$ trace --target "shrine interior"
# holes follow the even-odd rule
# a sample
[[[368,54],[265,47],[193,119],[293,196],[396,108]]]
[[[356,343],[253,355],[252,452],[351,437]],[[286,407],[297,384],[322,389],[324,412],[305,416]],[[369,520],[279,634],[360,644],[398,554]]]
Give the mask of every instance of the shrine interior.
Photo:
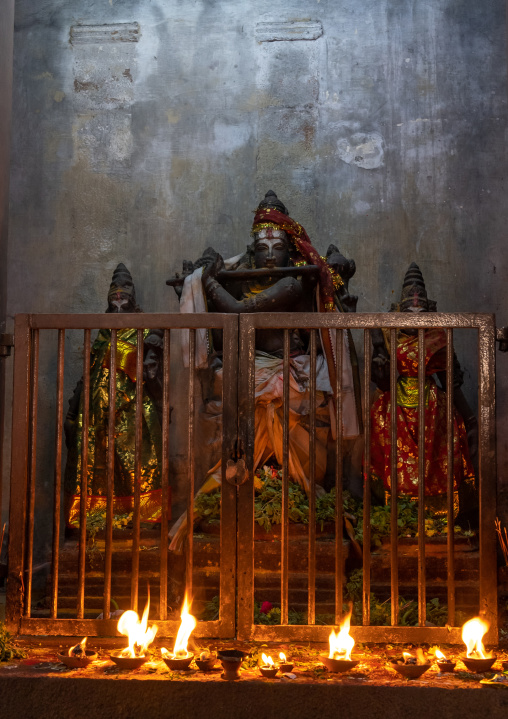
[[[335,458],[344,451],[342,490],[354,498],[346,512],[364,497],[366,416],[369,436],[384,442],[370,407],[391,389],[363,372],[373,358],[363,327],[374,329],[375,315],[402,309],[408,268],[416,262],[429,311],[453,314],[454,322],[437,326],[436,333],[453,327],[455,370],[465,426],[452,437],[467,445],[468,418],[479,421],[485,471],[495,479],[482,495],[483,509],[508,527],[508,355],[502,342],[487,349],[478,343],[477,327],[490,315],[499,340],[508,321],[507,88],[506,3],[502,0],[429,0],[425,2],[286,0],[275,4],[266,0],[108,0],[4,0],[0,13],[0,427],[0,532],[6,526],[0,561],[7,576],[12,467],[20,441],[34,447],[32,496],[35,522],[28,531],[33,576],[25,619],[57,618],[52,602],[62,595],[62,617],[77,618],[65,603],[66,592],[76,596],[79,533],[79,480],[71,478],[82,446],[82,396],[73,396],[100,325],[46,321],[37,335],[37,387],[28,398],[38,397],[37,421],[22,436],[11,412],[22,402],[15,389],[14,361],[24,339],[9,340],[20,314],[119,316],[113,305],[123,291],[134,309],[160,318],[116,326],[119,340],[142,344],[147,341],[171,377],[171,394],[149,393],[143,400],[150,437],[143,435],[143,492],[160,491],[157,519],[142,507],[141,528],[131,525],[132,502],[113,511],[149,557],[136,578],[140,610],[148,594],[142,582],[165,562],[170,574],[154,584],[161,621],[176,619],[189,565],[155,541],[150,522],[174,523],[189,507],[190,472],[195,492],[230,460],[233,483],[239,484],[238,516],[231,488],[223,489],[222,512],[231,502],[233,543],[242,518],[243,453],[220,455],[223,437],[243,432],[248,392],[254,345],[234,344],[235,323],[193,325],[191,347],[204,326],[208,348],[226,346],[223,365],[183,365],[185,321],[164,325],[164,314],[180,314],[179,275],[196,271],[207,247],[213,249],[201,264],[209,312],[246,314],[265,296],[218,282],[228,271],[241,273],[245,263],[221,264],[248,251],[250,270],[264,267],[255,258],[256,233],[284,226],[289,237],[285,264],[339,267],[334,288],[346,298],[347,318],[366,314],[366,325],[348,318],[339,345],[356,351],[350,376],[359,411],[343,447],[332,439],[334,418],[313,417],[326,404],[317,369],[317,402],[303,452],[309,467],[317,456],[323,468],[301,469],[300,489],[318,474],[325,491],[336,490]],[[254,557],[249,575],[258,619],[262,600],[308,617],[338,609],[331,571],[346,562],[345,587],[362,565],[351,526],[346,557],[316,540],[318,593],[308,602],[306,586],[291,582],[285,599],[269,543],[248,534],[245,546]],[[201,576],[197,599],[204,621],[216,621],[212,606],[217,593],[234,637],[235,607],[225,601],[230,587],[214,568],[218,552],[228,552],[225,539],[207,539],[210,526],[203,523],[191,543]],[[438,511],[459,514],[465,540],[456,539],[466,588],[457,594],[457,611],[468,612],[479,598],[466,583],[481,570],[467,562],[481,511],[477,487]],[[113,569],[122,578],[111,597],[118,611],[131,599],[130,556],[121,557],[121,534],[114,534]],[[311,312],[320,290],[309,281],[294,303],[289,294],[275,309]],[[255,350],[272,351],[267,326],[239,317],[238,337],[257,337]],[[372,565],[372,590],[390,594],[389,550]],[[281,567],[291,575],[299,563],[307,569],[306,543],[296,537]],[[100,367],[91,380],[107,394],[108,386],[101,374],[114,353],[107,339],[96,352]],[[133,399],[143,357],[135,352],[121,392]],[[58,529],[61,553],[61,592],[51,581],[52,543]],[[96,618],[103,609],[102,585],[96,584],[88,612],[78,608],[78,619]],[[416,574],[418,545],[415,540],[407,566],[400,566],[401,592]],[[270,190],[284,205],[276,224],[260,209]],[[506,564],[489,518],[488,541],[494,565]],[[319,358],[324,325],[314,325],[305,340]],[[275,478],[295,449],[290,429],[284,462],[266,461]],[[445,561],[446,543],[426,550],[431,568]],[[132,444],[114,460],[131,477]],[[62,507],[55,521],[55,445]],[[162,435],[168,442],[160,481],[155,478]],[[478,476],[478,465],[463,450],[464,473]],[[390,479],[389,465],[375,500],[383,504]],[[108,530],[97,528],[97,552],[106,551]],[[446,602],[446,590],[428,587],[427,598]],[[0,621],[5,616],[5,583],[0,574]],[[498,588],[506,605],[508,570],[503,571]],[[491,395],[480,396],[480,374],[492,388]],[[298,355],[286,333],[284,357]],[[329,430],[322,456],[315,436]],[[313,249],[301,254],[302,227]],[[451,474],[436,494],[450,490]],[[251,632],[239,617],[239,635]],[[506,609],[498,628],[508,631]],[[443,397],[454,388],[444,380]]]

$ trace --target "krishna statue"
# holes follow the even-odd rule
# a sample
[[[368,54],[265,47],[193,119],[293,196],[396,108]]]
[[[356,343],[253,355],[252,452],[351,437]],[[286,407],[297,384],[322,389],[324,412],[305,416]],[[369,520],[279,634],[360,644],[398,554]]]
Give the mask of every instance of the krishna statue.
[[[355,311],[357,298],[349,294],[348,282],[355,272],[355,263],[345,258],[333,244],[329,246],[326,257],[321,257],[312,244],[303,226],[289,216],[288,210],[273,191],[268,191],[256,209],[251,234],[253,242],[243,253],[226,261],[210,247],[196,263],[184,262],[184,280],[180,298],[180,311],[185,312],[257,313],[262,312],[317,312]],[[283,330],[265,329],[256,331],[255,380],[255,420],[254,471],[271,461],[283,465]],[[290,335],[289,440],[289,473],[292,481],[300,484],[308,494],[310,490],[309,425],[309,396],[310,368],[309,335],[305,330],[295,329]],[[326,470],[329,439],[337,433],[335,398],[336,364],[334,354],[335,332],[322,329],[316,363],[316,435],[315,468],[316,492],[321,493]],[[342,438],[353,440],[361,433],[360,397],[356,355],[350,333],[343,332],[342,391]],[[202,368],[214,362],[216,379],[221,382],[220,337],[197,332],[196,366]],[[220,486],[222,471],[220,460],[208,472],[199,493],[210,492]],[[181,549],[186,520],[184,514],[171,529],[172,542],[170,548],[177,551]],[[220,420],[222,408],[219,400],[213,409],[206,407],[207,414],[214,411]],[[188,355],[188,347],[184,346],[184,362]],[[167,283],[177,286],[176,279]]]

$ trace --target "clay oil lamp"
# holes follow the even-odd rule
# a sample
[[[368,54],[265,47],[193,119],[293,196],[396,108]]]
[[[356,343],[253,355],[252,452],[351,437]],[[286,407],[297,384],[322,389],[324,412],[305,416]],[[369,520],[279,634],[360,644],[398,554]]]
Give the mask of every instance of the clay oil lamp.
[[[122,650],[114,652],[110,654],[110,658],[120,669],[135,669],[143,665],[149,659],[145,654],[148,647],[153,641],[157,632],[157,626],[153,625],[148,629],[148,618],[150,602],[149,596],[140,622],[137,612],[130,610],[123,613],[120,617],[117,626],[118,631],[123,635],[128,636],[128,647]]]
[[[241,665],[245,657],[248,656],[248,653],[237,649],[218,649],[217,655],[222,665],[224,671],[221,675],[222,678],[226,680],[236,680],[241,678],[240,669]]]
[[[272,657],[262,653],[262,660],[263,664],[259,665],[259,670],[262,675],[267,678],[274,678],[277,674],[279,669],[274,663]]]
[[[215,665],[216,659],[215,655],[207,651],[202,651],[199,656],[199,657],[194,660],[199,670],[204,672],[213,670]]]
[[[401,658],[390,660],[390,666],[407,679],[416,679],[420,677],[430,668],[431,664],[426,658],[422,650],[418,648],[416,653],[416,657],[407,652],[403,652],[403,657]]]
[[[161,648],[162,658],[170,670],[185,670],[189,668],[191,662],[194,657],[194,653],[187,651],[187,645],[190,635],[196,626],[197,622],[196,618],[189,613],[190,604],[187,598],[187,594],[185,594],[181,615],[181,622],[175,642],[172,654],[164,647]]]
[[[352,659],[351,654],[355,642],[349,633],[352,610],[352,606],[341,624],[338,634],[332,629],[329,639],[329,656],[321,656],[320,660],[325,666],[329,672],[335,673],[348,671],[353,668],[359,663],[359,659]]]
[[[456,663],[449,659],[438,649],[436,649],[435,654],[436,659],[436,663],[441,673],[449,673],[453,672],[456,665]]]
[[[87,666],[97,658],[97,653],[86,649],[87,636],[81,642],[70,648],[67,654],[58,654],[57,656],[60,662],[71,668],[82,668]]]
[[[484,635],[489,629],[489,623],[479,617],[475,617],[464,624],[462,628],[462,638],[467,647],[467,651],[466,655],[461,655],[461,660],[469,671],[475,673],[481,673],[489,671],[496,660],[496,655],[487,652],[483,644],[482,639]]]
[[[279,665],[279,670],[283,673],[288,673],[292,671],[294,665],[292,663],[288,663],[287,660],[286,655],[282,652],[280,652],[279,655],[280,662]]]

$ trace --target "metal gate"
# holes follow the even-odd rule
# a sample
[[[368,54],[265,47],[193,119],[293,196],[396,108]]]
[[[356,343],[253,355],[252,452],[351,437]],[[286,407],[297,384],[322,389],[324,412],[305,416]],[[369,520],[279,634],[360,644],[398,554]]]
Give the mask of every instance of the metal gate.
[[[162,636],[174,635],[180,623],[178,605],[170,617],[168,609],[168,583],[171,579],[171,559],[168,555],[168,517],[170,410],[171,394],[175,389],[170,367],[172,338],[180,330],[189,330],[186,449],[188,472],[187,513],[192,516],[196,482],[195,461],[198,450],[195,439],[196,395],[195,351],[197,331],[221,330],[224,353],[222,403],[233,411],[224,413],[222,425],[222,467],[226,466],[236,439],[237,317],[214,314],[144,314],[46,315],[24,314],[16,316],[15,331],[9,555],[6,621],[12,631],[23,634],[94,635],[110,636],[116,634],[117,619],[111,619],[112,582],[125,568],[118,562],[119,553],[129,565],[127,576],[130,608],[138,610],[140,585],[140,546],[144,540],[140,526],[140,492],[142,381],[136,384],[135,490],[132,529],[117,538],[113,530],[113,501],[115,418],[111,407],[115,407],[118,334],[127,328],[136,330],[135,375],[138,379],[143,373],[143,330],[155,329],[163,332],[162,484],[159,556],[147,554],[147,574],[159,582],[157,623]],[[83,438],[88,436],[87,418],[89,414],[91,330],[111,330],[110,358],[106,521],[101,543],[100,567],[92,572],[87,554],[86,502],[80,502],[79,536],[65,542],[63,535],[62,451],[64,420],[64,384],[66,335],[71,330],[83,331]],[[200,621],[197,634],[201,636],[232,637],[235,632],[236,549],[230,538],[236,534],[236,495],[234,487],[223,481],[220,541],[218,552],[220,612],[216,621]],[[54,473],[47,490],[52,494],[51,544],[48,583],[49,606],[40,612],[33,608],[32,594],[37,568],[33,566],[36,501],[46,489],[44,472]],[[54,451],[46,457],[45,467],[37,466],[38,413],[43,400],[53,407]],[[185,555],[178,560],[186,591],[192,596],[194,566],[193,535],[190,531]],[[75,576],[71,581],[75,608],[62,607],[60,587],[63,563],[75,565]],[[40,347],[44,341],[49,348],[50,363],[55,365],[55,385],[47,381],[40,388]],[[91,600],[102,602],[101,618],[89,618]],[[85,438],[82,449],[83,467],[87,466],[88,443]],[[86,589],[93,580],[97,597],[87,598]],[[86,477],[81,484],[82,497],[87,495]],[[101,610],[92,606],[92,614]],[[119,542],[124,553],[117,551]]]
[[[460,314],[424,313],[420,315],[397,313],[343,314],[339,313],[321,314],[241,314],[240,341],[239,425],[241,442],[245,448],[249,481],[239,487],[238,508],[238,636],[245,640],[303,640],[326,641],[331,627],[318,625],[316,619],[316,592],[320,589],[316,582],[315,460],[316,434],[316,357],[319,331],[335,330],[336,382],[332,389],[337,401],[337,426],[341,427],[343,331],[358,329],[364,333],[363,418],[365,435],[363,512],[364,518],[362,618],[362,626],[352,626],[351,633],[356,641],[419,642],[461,643],[461,631],[455,620],[455,541],[453,532],[448,532],[446,558],[447,569],[446,584],[448,619],[446,627],[426,627],[426,540],[424,506],[424,476],[425,404],[424,334],[426,328],[443,328],[446,334],[448,462],[447,518],[449,527],[453,527],[453,434],[453,328],[476,329],[478,345],[479,489],[479,610],[490,622],[489,642],[497,642],[497,582],[495,522],[496,472],[495,443],[495,335],[494,316],[485,314]],[[371,626],[370,605],[371,583],[370,515],[371,499],[370,472],[370,383],[371,329],[388,328],[392,347],[396,347],[396,331],[401,328],[417,328],[419,344],[418,371],[419,461],[417,574],[414,579],[418,600],[418,626],[401,626],[399,614],[399,542],[397,534],[397,430],[395,413],[391,412],[391,486],[395,488],[391,505],[391,555],[390,559],[391,597],[391,626]],[[280,595],[281,621],[279,625],[268,626],[254,622],[255,559],[253,466],[255,425],[255,343],[256,329],[282,329],[284,333],[283,378],[283,497],[281,537],[276,546],[280,552]],[[295,329],[307,329],[310,334],[309,429],[310,481],[307,556],[303,563],[306,570],[307,620],[303,626],[289,623],[288,581],[290,574],[291,556],[288,530],[289,362],[289,333]],[[342,538],[342,439],[338,431],[335,442],[335,480],[336,502],[333,575],[334,613],[331,623],[339,623],[344,610],[344,546]],[[397,364],[392,360],[390,383],[391,407],[396,406]]]
[[[217,559],[205,558],[209,568],[218,570],[218,619],[197,622],[196,636],[267,640],[301,640],[326,641],[331,627],[318,624],[315,600],[321,590],[315,516],[316,365],[320,332],[335,331],[336,378],[332,389],[336,399],[337,426],[341,428],[343,333],[349,330],[363,331],[363,354],[366,359],[363,374],[363,419],[365,435],[365,467],[370,468],[370,392],[371,328],[387,328],[394,347],[398,328],[416,328],[422,348],[425,328],[444,328],[447,340],[448,453],[452,451],[453,328],[475,330],[478,340],[479,485],[479,609],[492,625],[486,641],[497,642],[495,500],[496,495],[494,358],[495,332],[493,315],[427,313],[417,316],[398,313],[345,314],[261,313],[257,314],[23,315],[16,316],[13,403],[9,569],[6,620],[11,631],[24,634],[115,635],[117,621],[110,618],[116,540],[113,528],[113,458],[110,454],[105,531],[102,541],[103,561],[99,574],[103,618],[90,618],[86,603],[87,571],[85,502],[77,538],[75,611],[67,619],[59,598],[60,569],[66,560],[62,532],[62,463],[64,382],[66,331],[83,331],[83,367],[84,397],[89,393],[91,330],[101,328],[111,330],[110,401],[115,397],[115,348],[118,332],[127,327],[137,329],[137,347],[141,348],[144,328],[164,331],[162,447],[162,509],[158,566],[150,565],[159,582],[157,621],[161,635],[174,635],[180,620],[168,611],[168,586],[175,563],[167,543],[168,517],[165,509],[169,483],[170,402],[173,390],[170,362],[175,330],[189,329],[188,418],[186,453],[188,468],[187,513],[193,515],[195,491],[203,480],[196,475],[195,417],[197,411],[195,357],[196,331],[216,329],[222,331],[222,350],[221,511]],[[280,624],[268,626],[254,622],[255,575],[265,560],[256,556],[259,546],[254,531],[255,341],[256,329],[281,329],[284,334],[284,354],[281,361],[283,478],[280,536],[263,545],[271,555],[270,576],[279,586]],[[418,626],[401,626],[398,608],[399,588],[396,490],[391,507],[390,576],[391,626],[371,626],[370,472],[365,470],[362,614],[362,625],[350,629],[357,641],[460,642],[460,630],[455,620],[455,544],[453,532],[448,533],[446,556],[448,627],[426,627],[426,580],[423,460],[419,461],[418,553],[416,585],[418,598]],[[309,521],[304,540],[306,556],[293,557],[288,518],[290,331],[304,328],[310,334],[309,421]],[[53,456],[51,565],[48,616],[34,616],[32,597],[34,572],[34,518],[40,473],[37,457],[38,399],[53,389],[39,386],[39,358],[42,335],[52,331],[55,378],[53,415],[55,440]],[[342,476],[343,441],[338,431],[335,440],[335,524],[329,553],[334,611],[329,624],[338,624],[343,613],[345,545],[343,541]],[[138,609],[140,582],[140,539],[139,496],[135,496],[132,532],[128,537],[131,608]],[[306,597],[306,623],[292,624],[288,589],[294,561],[300,561],[307,579],[298,591]],[[199,537],[188,527],[182,570],[186,589],[192,596]],[[392,412],[391,447],[392,486],[396,487],[396,418]],[[424,418],[424,366],[422,352],[419,356],[419,417]],[[447,519],[453,526],[452,469],[449,461]],[[390,393],[395,406],[396,366],[392,361]],[[136,350],[136,376],[141,377],[143,353]],[[109,446],[114,446],[114,420],[109,419]],[[139,430],[136,435],[137,477],[140,470]],[[142,403],[142,388],[137,383],[137,409]],[[423,448],[425,429],[421,420],[419,442]],[[137,427],[142,422],[136,409]]]

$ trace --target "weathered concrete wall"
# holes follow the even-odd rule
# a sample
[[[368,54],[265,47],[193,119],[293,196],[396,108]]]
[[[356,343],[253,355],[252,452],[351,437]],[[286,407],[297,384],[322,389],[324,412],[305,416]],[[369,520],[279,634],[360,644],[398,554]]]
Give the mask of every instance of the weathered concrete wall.
[[[413,259],[421,266],[430,295],[442,310],[496,312],[499,325],[507,323],[505,231],[508,221],[505,180],[506,82],[504,0],[459,0],[342,2],[295,0],[274,5],[269,1],[87,0],[18,0],[16,4],[14,123],[8,301],[9,316],[25,311],[102,312],[113,268],[121,260],[132,270],[141,306],[147,311],[177,310],[177,301],[165,283],[186,257],[195,258],[210,244],[227,257],[240,251],[248,241],[253,209],[267,189],[274,189],[323,253],[331,241],[356,260],[358,270],[351,287],[359,296],[358,311],[386,310],[398,295],[405,270]],[[498,360],[498,426],[500,477],[508,463],[508,357]],[[474,375],[476,359],[469,340],[457,335],[457,349],[464,366]],[[70,387],[80,373],[77,362],[67,379]],[[470,375],[466,373],[466,392],[475,404]],[[79,344],[71,346],[78,362]]]

